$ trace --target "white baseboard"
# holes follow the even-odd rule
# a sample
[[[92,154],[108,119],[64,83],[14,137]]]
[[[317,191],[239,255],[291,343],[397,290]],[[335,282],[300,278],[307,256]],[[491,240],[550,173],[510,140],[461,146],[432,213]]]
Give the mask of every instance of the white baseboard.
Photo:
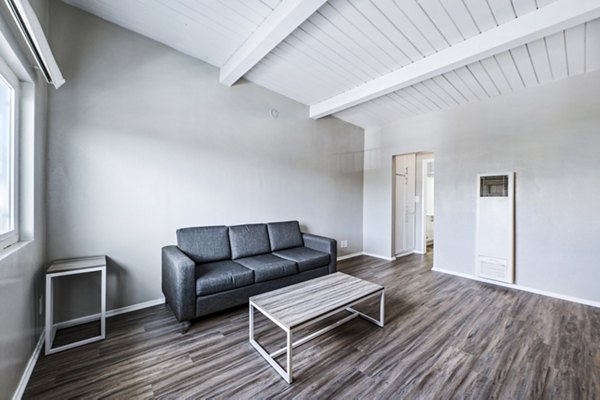
[[[23,373],[17,389],[12,398],[14,400],[20,400],[23,395],[35,366],[44,346],[44,341],[45,335],[43,330],[33,352]],[[120,308],[106,311],[106,318],[118,315],[131,312],[165,303],[165,297]],[[54,324],[57,329],[66,328],[72,326],[97,320],[100,318],[100,313],[86,316]]]
[[[478,281],[495,285],[514,289],[537,294],[545,296],[591,306],[600,308],[600,302],[570,296],[548,291],[528,287],[520,285],[501,282],[479,277],[474,275],[468,274],[437,268],[433,268],[432,271],[453,275],[472,280]]]
[[[20,380],[19,384],[12,398],[14,400],[20,400],[22,397],[26,388],[30,378],[44,345],[44,329],[42,331],[32,354],[28,361],[28,362]]]
[[[356,257],[363,255],[363,253],[361,252],[355,252],[357,253],[353,253],[338,257],[337,256],[337,261],[340,261]]]
[[[364,252],[363,251],[362,255],[368,256],[385,260],[389,261],[393,261],[396,260],[396,257],[389,257],[375,254]]]

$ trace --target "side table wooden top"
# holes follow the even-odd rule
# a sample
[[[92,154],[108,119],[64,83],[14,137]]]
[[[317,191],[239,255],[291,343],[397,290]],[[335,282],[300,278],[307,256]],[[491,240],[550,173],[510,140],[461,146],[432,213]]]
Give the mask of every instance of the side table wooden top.
[[[106,265],[106,256],[91,256],[93,257],[88,257],[68,259],[54,261],[47,270],[47,274],[77,270],[90,268],[105,267]]]
[[[382,290],[383,286],[339,272],[251,297],[250,301],[254,305],[286,327],[290,329],[316,318],[336,309]]]

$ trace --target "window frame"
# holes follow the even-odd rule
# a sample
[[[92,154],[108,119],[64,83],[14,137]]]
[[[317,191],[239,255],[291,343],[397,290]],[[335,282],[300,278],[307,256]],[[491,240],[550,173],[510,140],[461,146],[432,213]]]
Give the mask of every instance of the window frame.
[[[13,224],[13,230],[0,234],[0,251],[1,251],[20,241],[20,178],[20,146],[19,111],[19,107],[21,99],[20,86],[20,82],[17,76],[9,66],[0,58],[0,79],[13,89],[12,98],[11,133],[11,158],[12,160],[10,168],[11,182],[11,200]]]

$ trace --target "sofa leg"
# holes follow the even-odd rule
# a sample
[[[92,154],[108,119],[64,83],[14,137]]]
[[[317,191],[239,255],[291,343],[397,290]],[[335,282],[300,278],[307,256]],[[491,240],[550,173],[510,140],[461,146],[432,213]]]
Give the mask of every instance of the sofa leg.
[[[183,334],[187,333],[191,325],[191,321],[183,321],[181,325],[181,334]]]

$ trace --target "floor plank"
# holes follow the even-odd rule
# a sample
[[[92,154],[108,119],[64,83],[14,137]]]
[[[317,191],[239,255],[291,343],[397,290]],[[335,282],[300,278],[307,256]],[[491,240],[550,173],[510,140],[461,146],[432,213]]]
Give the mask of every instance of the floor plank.
[[[167,306],[162,305],[107,319],[107,340],[39,359],[25,393],[25,398],[61,399],[66,398],[126,398],[130,399],[171,398],[341,398],[402,398],[527,399],[550,398],[573,399],[600,399],[600,309],[472,281],[431,271],[432,255],[413,255],[391,262],[363,256],[340,262],[337,270],[386,286],[386,326],[381,328],[358,318],[294,350],[294,384],[288,385],[250,346],[247,336],[248,316],[247,307],[240,307],[206,317],[195,323],[187,334],[181,336],[178,324]],[[285,339],[284,332],[256,313],[256,337],[269,351],[282,347]],[[64,331],[62,341],[91,331],[88,326]],[[361,305],[361,311],[377,313],[377,300]],[[278,359],[285,364],[285,356]]]

